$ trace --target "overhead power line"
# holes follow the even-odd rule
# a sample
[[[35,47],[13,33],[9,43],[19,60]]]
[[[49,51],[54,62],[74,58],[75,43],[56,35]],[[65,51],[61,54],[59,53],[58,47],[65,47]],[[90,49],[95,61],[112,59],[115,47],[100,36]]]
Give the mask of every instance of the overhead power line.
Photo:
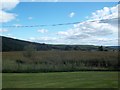
[[[41,27],[54,26],[58,26],[69,25],[76,24],[84,22],[82,21],[80,22],[64,23],[54,24],[46,25],[48,24],[40,25],[12,25],[6,26],[8,25],[2,25],[2,27],[13,28],[11,27],[15,28],[14,27],[20,28],[29,27]],[[107,23],[104,21],[108,20],[117,19],[119,18],[113,18],[111,19],[105,19],[97,20],[85,21],[88,22],[94,22],[99,21],[100,22]]]
[[[1,27],[19,27],[17,28],[22,27],[40,27],[53,26],[59,26],[66,25],[77,24],[81,22],[74,22],[72,23],[65,23],[57,24],[45,25],[16,25],[4,26],[4,25]]]

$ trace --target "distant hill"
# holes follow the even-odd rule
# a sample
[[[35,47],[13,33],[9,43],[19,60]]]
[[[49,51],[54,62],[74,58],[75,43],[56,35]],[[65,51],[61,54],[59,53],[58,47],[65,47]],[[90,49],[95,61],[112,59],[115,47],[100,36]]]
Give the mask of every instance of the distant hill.
[[[109,48],[118,49],[120,49],[120,46],[109,46]]]
[[[0,36],[1,39],[2,37],[2,50],[3,52],[8,51],[23,51],[25,46],[27,46],[31,44],[35,46],[38,51],[43,50],[41,51],[52,50],[74,50],[89,51],[94,51],[98,50],[98,47],[100,46],[88,45],[55,45],[51,44],[39,43],[26,41],[17,39],[10,38],[8,37]],[[104,47],[105,49],[110,50],[111,49],[112,51],[113,47]]]
[[[45,50],[49,49],[49,45],[47,45],[43,43],[39,44],[41,43],[38,43],[26,41],[16,39],[5,37],[2,36],[2,51],[23,51],[25,46],[27,46],[31,44],[35,46],[36,46],[37,50]]]

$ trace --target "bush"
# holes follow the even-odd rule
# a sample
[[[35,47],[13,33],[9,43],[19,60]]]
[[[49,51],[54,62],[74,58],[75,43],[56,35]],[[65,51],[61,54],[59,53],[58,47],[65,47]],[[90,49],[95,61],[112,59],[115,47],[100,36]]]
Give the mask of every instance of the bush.
[[[23,55],[26,57],[30,58],[34,56],[34,52],[37,51],[35,46],[31,44],[29,44],[29,45],[24,47],[24,51]]]

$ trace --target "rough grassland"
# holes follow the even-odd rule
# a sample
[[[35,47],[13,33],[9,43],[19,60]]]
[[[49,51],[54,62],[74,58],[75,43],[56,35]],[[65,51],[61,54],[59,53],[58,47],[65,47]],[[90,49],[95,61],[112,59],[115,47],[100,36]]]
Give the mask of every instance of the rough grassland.
[[[99,52],[101,51],[96,51],[92,52],[88,51],[36,51],[38,52],[33,52],[29,57],[24,55],[25,52],[3,52],[2,57],[2,71],[6,73],[10,73],[14,72],[18,73],[19,72],[25,73],[30,72],[28,73],[35,72],[53,72],[76,71],[96,70],[117,70],[118,68],[118,52],[108,51],[110,52],[105,51]]]
[[[53,73],[3,73],[3,88],[117,88],[118,86],[118,72],[57,72]]]

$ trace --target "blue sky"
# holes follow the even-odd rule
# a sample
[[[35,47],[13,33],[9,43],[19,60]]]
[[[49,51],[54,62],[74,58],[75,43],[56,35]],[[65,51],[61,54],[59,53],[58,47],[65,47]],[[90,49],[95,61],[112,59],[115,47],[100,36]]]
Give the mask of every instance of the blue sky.
[[[117,31],[112,30],[111,28],[116,29],[116,27],[111,25],[112,24],[109,25],[105,23],[97,23],[99,22],[93,23],[86,23],[87,20],[93,20],[108,19],[106,20],[113,18],[113,22],[115,17],[116,19],[116,13],[113,7],[115,7],[116,10],[117,2],[91,2],[66,2],[68,3],[62,2],[63,3],[57,2],[50,3],[44,2],[17,2],[8,7],[6,6],[1,9],[1,12],[3,12],[7,13],[6,16],[5,20],[2,20],[1,22],[3,26],[14,26],[16,27],[7,28],[9,27],[3,27],[1,30],[3,36],[6,36],[36,42],[54,44],[89,44],[98,45],[99,40],[101,42],[100,45],[117,45]],[[47,25],[63,23],[68,23],[71,22],[81,22],[85,24],[77,23],[79,24],[69,25],[58,26],[52,27],[53,26],[39,27],[23,27],[19,28],[16,26],[21,26],[28,25],[28,26],[35,25]],[[7,19],[7,14],[12,14],[8,16],[12,18]],[[93,27],[95,23],[97,27]],[[110,29],[106,27],[108,26],[111,27]],[[92,30],[94,29],[97,31],[89,31]],[[115,40],[110,39],[111,37]],[[102,33],[98,35],[97,36],[98,33]],[[106,14],[101,14],[101,13],[105,13]],[[90,32],[88,33],[85,32]]]

